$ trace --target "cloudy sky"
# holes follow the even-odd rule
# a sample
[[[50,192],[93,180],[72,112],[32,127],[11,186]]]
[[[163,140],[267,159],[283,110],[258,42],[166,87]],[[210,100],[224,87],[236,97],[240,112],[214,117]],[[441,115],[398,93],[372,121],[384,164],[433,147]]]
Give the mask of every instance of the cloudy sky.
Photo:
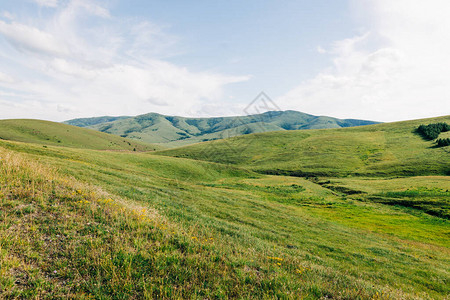
[[[136,115],[150,112],[186,116],[209,116],[242,115],[247,105],[263,90],[283,110],[292,109],[318,115],[391,121],[446,115],[450,114],[450,2],[446,0],[363,0],[353,1],[303,0],[283,1],[255,0],[199,1],[172,0],[164,1],[142,0],[0,0],[0,118],[34,118],[60,121],[78,117],[109,115]]]

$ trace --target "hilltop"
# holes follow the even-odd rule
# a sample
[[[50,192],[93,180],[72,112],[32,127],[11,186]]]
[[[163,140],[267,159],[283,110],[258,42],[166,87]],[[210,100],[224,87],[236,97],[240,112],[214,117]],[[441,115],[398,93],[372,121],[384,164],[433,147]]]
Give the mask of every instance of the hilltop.
[[[110,116],[101,116],[103,117],[83,118],[79,118],[71,120],[64,122],[63,123],[79,127],[86,127],[93,126],[99,124],[111,122],[119,120],[131,118],[130,116],[116,116],[118,117]]]
[[[293,131],[283,131],[253,134],[223,140],[207,142],[175,149],[163,150],[156,154],[215,162],[245,167],[262,173],[304,176],[333,176],[362,175],[380,176],[445,175],[450,175],[450,157],[448,147],[440,148],[434,148],[433,142],[425,140],[419,135],[415,131],[419,125],[440,122],[450,123],[450,116],[434,118],[372,125],[368,126],[337,129]]]
[[[27,119],[11,119],[9,120],[0,120],[0,139],[7,140],[46,145],[53,145],[69,147],[80,148],[103,150],[123,150],[150,151],[163,148],[160,146],[152,145],[129,139],[89,129],[77,127],[60,123],[39,120]]]
[[[190,118],[175,116],[167,116],[155,113],[151,113],[132,117],[102,117],[78,119],[66,121],[67,124],[89,128],[145,142],[163,145],[167,147],[176,147],[200,142],[220,139],[255,133],[275,131],[334,128],[350,127],[373,124],[378,122],[350,119],[340,119],[323,116],[317,116],[295,111],[271,111],[260,114],[246,116],[201,118]]]

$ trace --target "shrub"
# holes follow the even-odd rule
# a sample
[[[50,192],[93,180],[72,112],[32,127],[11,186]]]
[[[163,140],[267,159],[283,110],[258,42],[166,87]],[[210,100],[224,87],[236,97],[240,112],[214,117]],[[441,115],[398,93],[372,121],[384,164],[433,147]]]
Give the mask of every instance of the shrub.
[[[442,123],[437,123],[426,125],[421,125],[417,128],[417,132],[421,135],[426,139],[429,140],[433,140],[437,138],[441,132],[445,132],[450,131],[450,125],[446,123],[440,122]]]
[[[438,139],[436,140],[437,146],[437,147],[441,147],[448,146],[450,145],[450,138],[445,138],[443,139]]]

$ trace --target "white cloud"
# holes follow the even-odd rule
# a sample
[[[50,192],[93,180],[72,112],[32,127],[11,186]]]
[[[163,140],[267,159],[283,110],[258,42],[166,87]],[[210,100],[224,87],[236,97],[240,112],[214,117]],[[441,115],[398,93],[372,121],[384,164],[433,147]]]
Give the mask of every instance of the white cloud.
[[[36,3],[41,6],[50,7],[57,7],[58,5],[58,0],[32,0]]]
[[[8,11],[3,11],[1,14],[1,16],[9,20],[13,20],[15,19],[15,15]]]
[[[323,47],[319,45],[316,49],[318,53],[323,54],[328,52],[323,48]]]
[[[63,113],[76,113],[77,111],[75,107],[61,104],[57,104],[57,111]]]
[[[160,57],[169,56],[171,54],[169,50],[178,40],[177,38],[169,35],[164,32],[163,29],[158,26],[147,21],[144,21],[131,25],[127,34],[130,39],[130,43],[126,46],[125,53],[132,57],[136,57],[143,59],[156,56]]]
[[[408,119],[450,114],[450,61],[447,56],[450,51],[450,41],[447,36],[450,31],[450,20],[447,15],[450,10],[450,1],[407,1],[374,0],[370,1],[356,2],[356,14],[369,16],[366,33],[335,42],[327,52],[333,59],[333,64],[310,80],[304,82],[278,99],[283,107],[305,111],[311,113],[347,117],[354,117],[387,121]]]
[[[11,77],[11,76],[0,71],[0,82],[9,83],[13,83],[14,81],[13,77]]]
[[[6,23],[0,20],[0,33],[16,48],[21,51],[29,51],[43,54],[60,56],[69,54],[69,51],[66,45],[50,34],[39,29],[15,22],[11,23]]]
[[[103,18],[107,18],[111,17],[109,10],[95,3],[95,1],[85,0],[71,0],[64,9],[60,12],[59,19],[75,20],[76,17],[78,17],[80,12],[85,12],[92,15]]]
[[[184,115],[206,102],[221,99],[224,85],[248,80],[248,76],[230,76],[217,73],[198,71],[194,72],[164,60],[164,54],[169,52],[176,39],[164,33],[163,29],[154,24],[111,16],[109,10],[91,1],[73,0],[57,6],[53,15],[45,20],[35,19],[31,21],[22,19],[9,23],[0,21],[0,34],[18,51],[7,49],[0,42],[0,53],[8,53],[7,60],[0,59],[6,70],[14,70],[14,76],[17,80],[6,74],[0,72],[0,118],[33,117],[60,121],[76,117],[102,115],[132,115],[156,111],[162,113]]]

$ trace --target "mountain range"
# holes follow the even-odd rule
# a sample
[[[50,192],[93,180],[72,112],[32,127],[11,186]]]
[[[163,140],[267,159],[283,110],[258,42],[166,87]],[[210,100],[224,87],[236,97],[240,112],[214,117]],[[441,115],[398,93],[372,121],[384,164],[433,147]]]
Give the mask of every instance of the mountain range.
[[[296,111],[290,110],[286,111],[271,111],[260,114],[246,116],[199,118],[191,118],[176,116],[168,116],[156,113],[150,113],[132,117],[128,116],[113,117],[109,116],[76,119],[65,121],[66,124],[93,129],[99,131],[137,140],[148,143],[164,145],[166,147],[175,147],[248,134],[274,131],[339,128],[375,124],[380,122],[354,119],[341,119],[325,116],[316,116]]]

